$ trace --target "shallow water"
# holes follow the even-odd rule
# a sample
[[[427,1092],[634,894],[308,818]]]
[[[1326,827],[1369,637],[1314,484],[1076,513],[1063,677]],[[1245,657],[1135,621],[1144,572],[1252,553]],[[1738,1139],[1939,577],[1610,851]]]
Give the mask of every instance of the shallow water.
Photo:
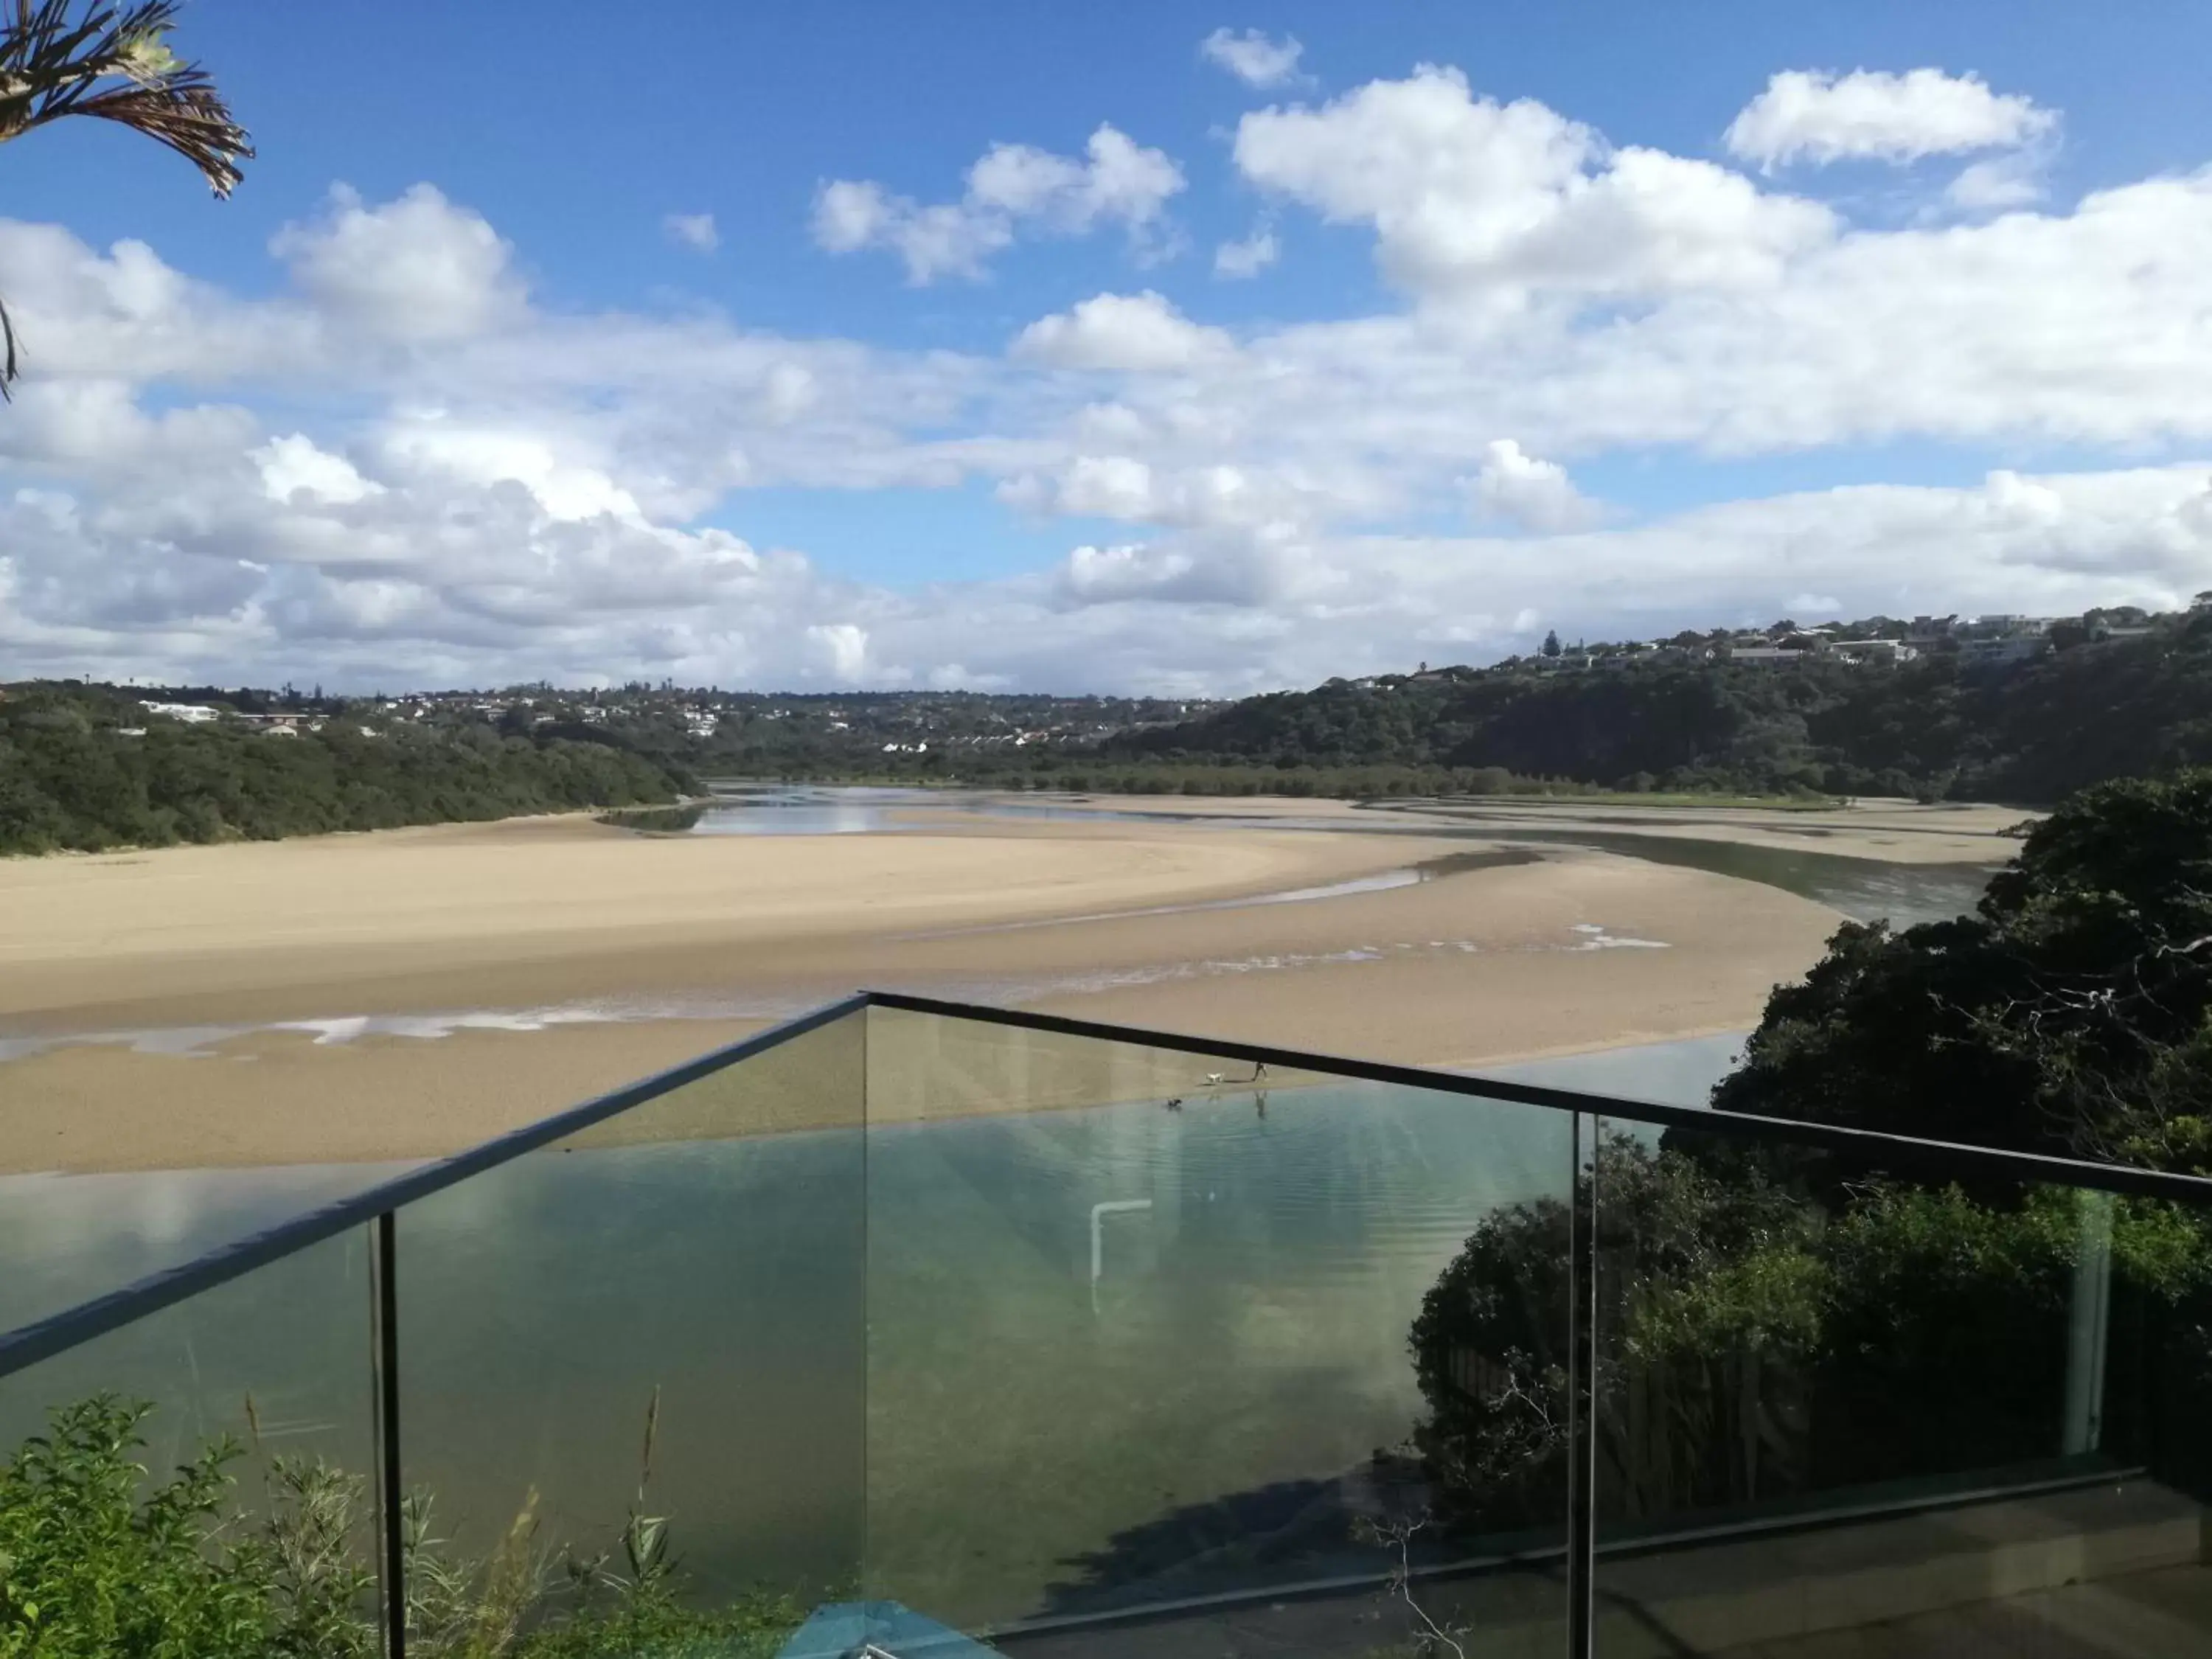
[[[1122,811],[1011,799],[992,793],[957,789],[856,786],[710,784],[708,798],[677,807],[626,810],[605,814],[601,821],[647,833],[682,833],[712,836],[799,836],[895,833],[917,828],[905,815],[921,808],[967,812],[982,817],[1012,819],[1195,821],[1200,815],[1152,811]]]
[[[787,835],[889,833],[911,828],[902,816],[918,806],[969,812],[983,817],[1175,822],[1229,826],[1262,823],[1275,830],[1324,830],[1333,833],[1416,834],[1528,846],[1577,846],[1759,882],[1823,903],[1858,921],[1888,920],[1899,927],[1966,914],[1978,903],[1995,866],[1911,864],[1850,857],[1811,849],[1783,848],[1607,828],[1602,817],[1559,825],[1489,824],[1439,813],[1407,823],[1362,824],[1342,820],[1115,808],[1014,798],[985,792],[809,786],[725,786],[706,805],[688,809],[690,834]]]
[[[1720,841],[1559,827],[1502,827],[1476,833],[1508,842],[1583,847],[1665,865],[1690,867],[1770,885],[1826,905],[1857,921],[1887,921],[1898,927],[1948,919],[1973,911],[1996,866],[1893,862]]]

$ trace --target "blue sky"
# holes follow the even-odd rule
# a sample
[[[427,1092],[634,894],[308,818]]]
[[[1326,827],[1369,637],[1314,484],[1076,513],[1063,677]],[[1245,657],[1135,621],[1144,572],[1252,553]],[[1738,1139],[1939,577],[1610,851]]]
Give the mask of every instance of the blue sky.
[[[2183,263],[2212,223],[2212,118],[2201,93],[2212,9],[2184,5],[1272,5],[1213,17],[1180,5],[664,4],[636,35],[597,5],[195,0],[173,44],[213,69],[260,151],[233,200],[215,205],[185,164],[132,134],[74,122],[13,145],[0,278],[26,325],[30,377],[0,425],[0,473],[19,520],[0,554],[0,651],[28,667],[404,679],[520,677],[1245,690],[1431,658],[1497,656],[1554,624],[1582,635],[1811,609],[2028,609],[2172,597],[2208,583],[2206,335]],[[1272,256],[1249,276],[1223,274],[1220,250],[1264,234]],[[930,266],[906,250],[932,208],[955,243]]]

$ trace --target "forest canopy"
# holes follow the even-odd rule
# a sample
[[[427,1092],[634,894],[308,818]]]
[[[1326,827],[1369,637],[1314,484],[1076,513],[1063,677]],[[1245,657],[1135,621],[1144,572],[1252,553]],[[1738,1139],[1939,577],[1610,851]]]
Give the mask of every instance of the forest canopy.
[[[1765,793],[1799,791],[2046,803],[2107,777],[2157,773],[2212,760],[2212,611],[2163,618],[2140,635],[2077,643],[2024,661],[1996,664],[1942,651],[1897,665],[1815,659],[1784,666],[1721,661],[1633,663],[1610,671],[1453,670],[1253,697],[1190,721],[1134,732],[1102,744],[1102,756],[1230,763],[1294,769],[1341,767],[1485,768],[1617,787]]]
[[[251,839],[670,801],[679,782],[663,765],[606,744],[503,733],[488,723],[417,729],[399,725],[371,730],[337,718],[283,734],[219,721],[195,724],[151,715],[123,696],[67,688],[14,688],[0,706],[0,853],[34,853]]]

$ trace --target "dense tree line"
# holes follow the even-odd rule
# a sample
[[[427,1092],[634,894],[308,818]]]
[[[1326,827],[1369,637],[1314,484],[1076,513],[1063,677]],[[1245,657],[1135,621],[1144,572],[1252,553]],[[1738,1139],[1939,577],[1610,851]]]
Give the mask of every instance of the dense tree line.
[[[1102,792],[1364,797],[1431,793],[1628,792],[1749,796],[1881,795],[2047,803],[2098,780],[2212,761],[2212,612],[2153,619],[2146,635],[2100,639],[2079,626],[2053,630],[2062,647],[2027,662],[1998,663],[1941,648],[1900,667],[1816,658],[1788,666],[1683,660],[1575,670],[1526,662],[1346,682],[1249,698],[1175,720],[1172,705],[962,694],[866,693],[827,699],[719,698],[716,727],[702,737],[669,711],[612,708],[588,723],[560,696],[532,706],[557,737],[613,742],[696,775],[818,781],[913,782]]]
[[[1740,1068],[1716,1091],[1717,1107],[2071,1156],[2117,1158],[2198,1173],[2212,1169],[2212,768],[2194,768],[2165,780],[2118,780],[2081,792],[2035,826],[1972,916],[1893,932],[1884,925],[1845,924],[1804,981],[1777,988]]]
[[[1389,764],[1280,767],[1224,760],[1135,758],[1114,760],[1081,750],[1000,751],[902,764],[817,757],[771,761],[754,752],[726,751],[689,763],[703,775],[825,784],[948,785],[992,789],[1207,797],[1269,796],[1364,800],[1433,796],[1518,795],[1578,796],[1601,793],[1597,787],[1565,779],[1517,777],[1500,769]]]
[[[1498,769],[1520,776],[1557,776],[1611,787],[1768,793],[1793,791],[2048,802],[2098,780],[2212,762],[2212,613],[2165,618],[2144,636],[2080,642],[2021,664],[1984,664],[1945,651],[1895,667],[1816,660],[1785,667],[1711,662],[1569,672],[1463,670],[1257,696],[1189,722],[1130,733],[1103,744],[1100,758],[1248,764],[1296,770],[1389,764],[1413,769]]]
[[[2085,1281],[2106,1285],[2099,1451],[2202,1496],[2212,1481],[2212,1211],[1988,1176],[1959,1183],[1870,1150],[1845,1155],[1693,1130],[1608,1139],[1595,1171],[1598,1309],[1593,1426],[1606,1520],[1628,1523],[1888,1481],[2030,1466],[2061,1453],[2075,1377],[2065,1361]],[[1717,1109],[2212,1175],[2212,767],[2161,779],[2114,780],[2073,796],[2030,832],[1974,915],[1905,930],[1846,924],[1805,981],[1777,988],[1741,1066],[1715,1089]],[[1428,1412],[1415,1437],[1434,1489],[1454,1517],[1480,1528],[1556,1521],[1566,1449],[1565,1266],[1571,1212],[1556,1197],[1508,1206],[1485,1220],[1427,1297],[1410,1340]]]
[[[13,686],[0,702],[0,854],[253,839],[672,800],[680,781],[659,763],[605,744],[505,733],[482,721],[418,730],[399,723],[365,732],[358,720],[331,717],[319,728],[280,736],[221,721],[197,725],[153,716],[119,695],[79,688]]]

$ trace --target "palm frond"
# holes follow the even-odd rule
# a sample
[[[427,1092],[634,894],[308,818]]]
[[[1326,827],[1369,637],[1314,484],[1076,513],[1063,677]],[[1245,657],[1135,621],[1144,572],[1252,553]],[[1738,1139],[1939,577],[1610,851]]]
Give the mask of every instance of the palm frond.
[[[158,140],[196,165],[218,197],[228,195],[242,177],[239,163],[253,155],[248,137],[201,66],[176,59],[164,42],[177,10],[176,0],[143,0],[124,8],[96,3],[81,18],[71,19],[76,0],[15,0],[14,21],[0,36],[0,143],[69,115],[86,115],[119,122]]]
[[[254,155],[246,135],[202,67],[179,60],[165,45],[178,0],[143,0],[121,7],[95,1],[81,16],[73,16],[78,0],[13,0],[12,15],[0,33],[0,143],[68,116],[87,116],[116,122],[153,138],[193,163],[219,198],[226,197],[242,178],[240,163]],[[12,319],[0,301],[0,399],[17,374],[17,337]]]

